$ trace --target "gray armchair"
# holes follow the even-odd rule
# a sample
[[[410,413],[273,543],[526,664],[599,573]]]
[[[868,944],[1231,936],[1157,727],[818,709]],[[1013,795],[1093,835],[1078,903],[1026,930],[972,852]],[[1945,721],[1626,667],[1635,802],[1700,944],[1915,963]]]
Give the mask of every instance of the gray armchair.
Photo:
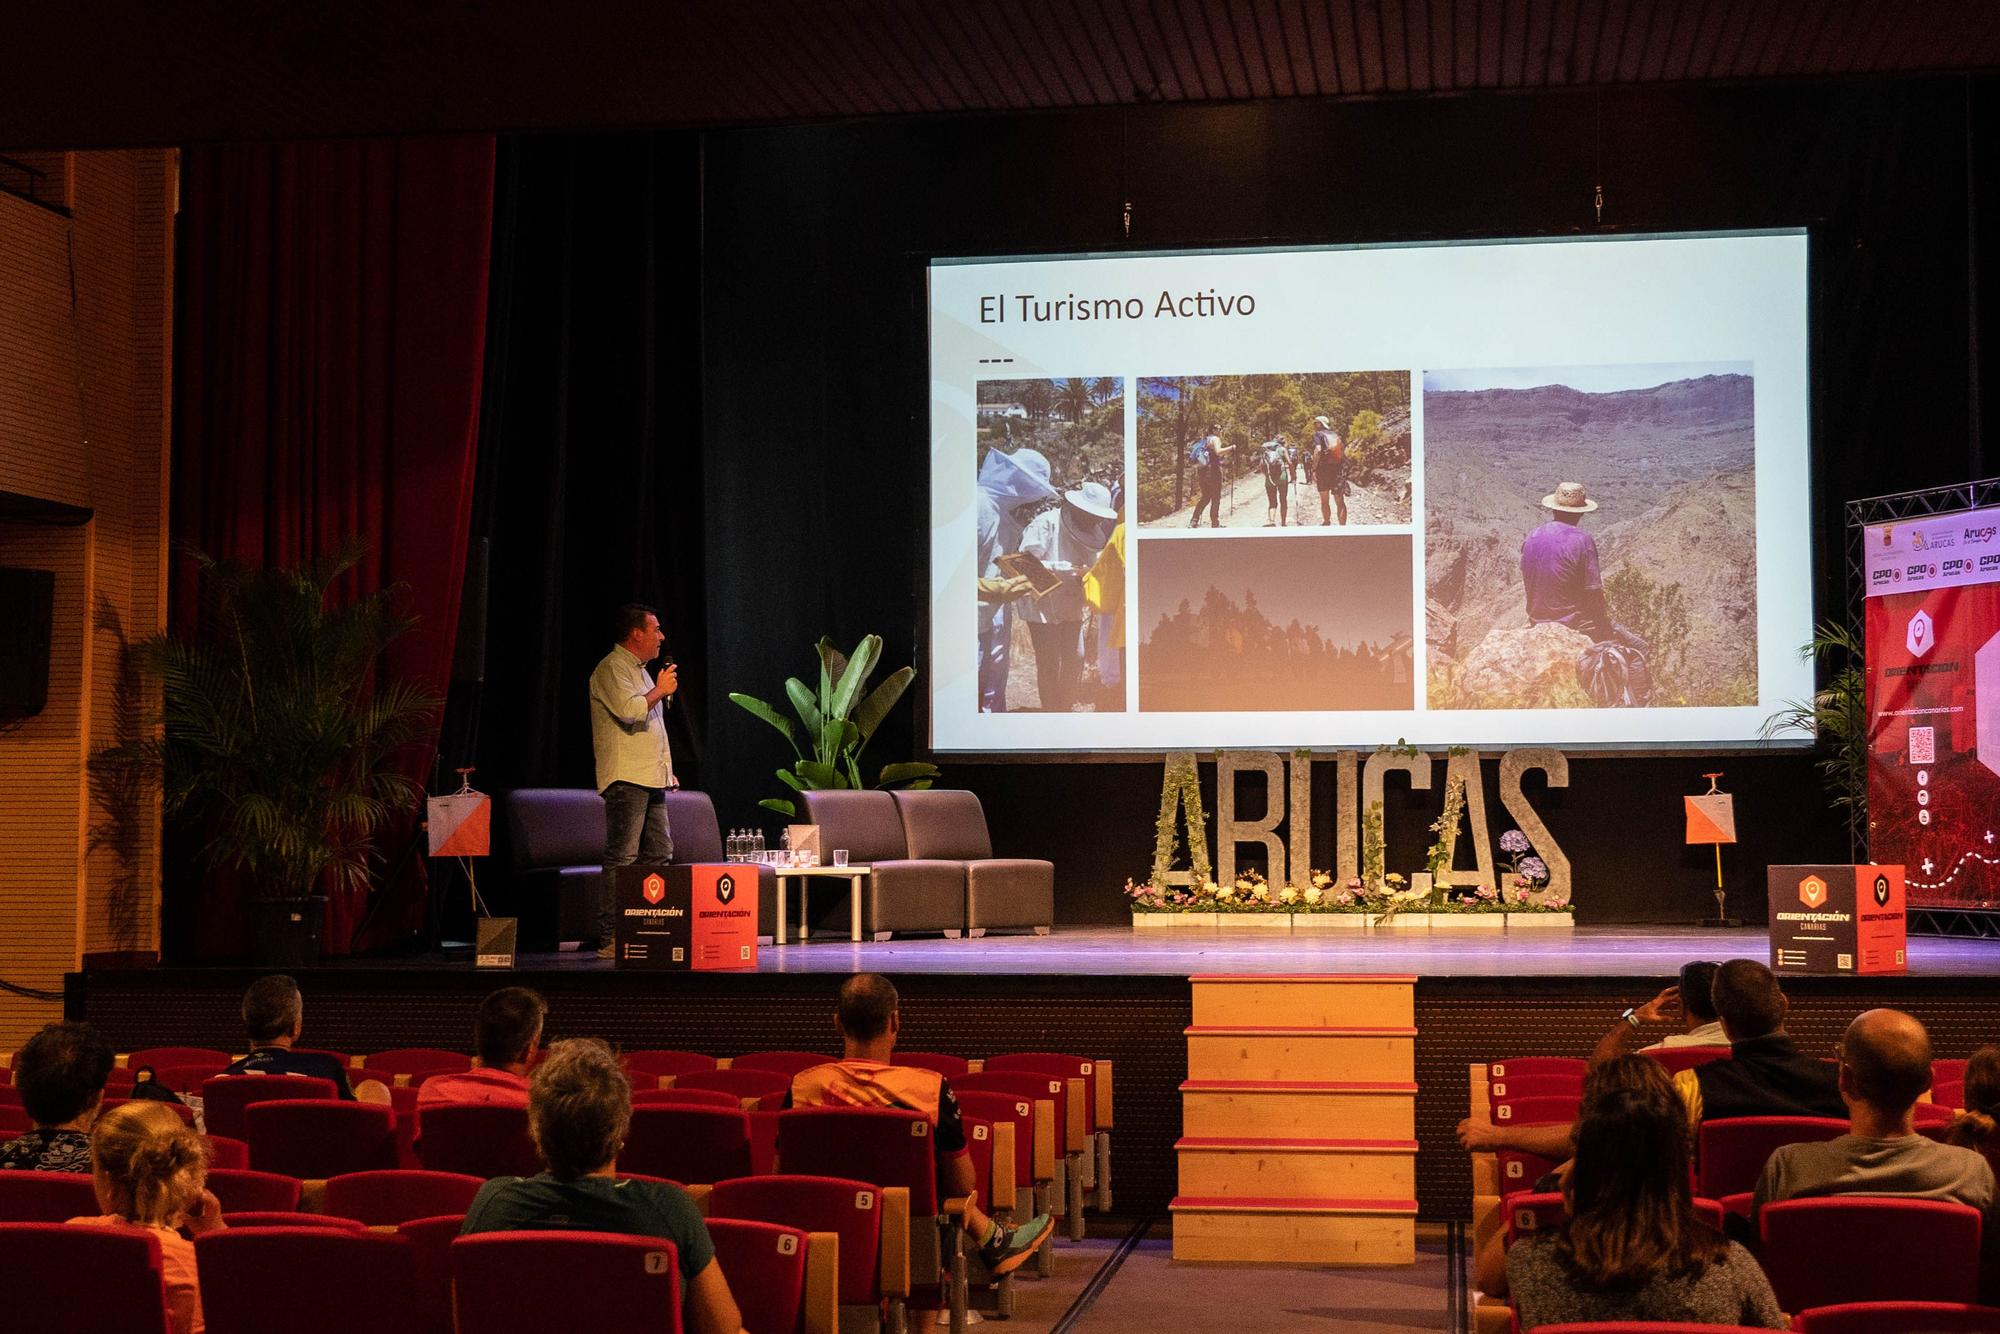
[[[897,932],[941,932],[956,937],[966,926],[966,878],[963,863],[953,859],[912,858],[908,853],[904,826],[894,795],[884,791],[826,790],[803,792],[806,820],[820,827],[822,856],[839,847],[848,850],[852,862],[872,867],[862,901],[862,931],[878,939]]]
[[[511,906],[520,923],[520,946],[526,951],[553,951],[563,942],[579,942],[595,934],[594,903],[606,833],[603,799],[593,789],[525,788],[509,792],[504,800]],[[504,914],[510,905],[504,898],[494,906]]]
[[[977,794],[962,790],[917,790],[893,792],[903,823],[910,857],[961,861],[966,869],[966,927],[975,936],[989,929],[1029,929],[1045,935],[1053,924],[1053,864],[1047,860],[992,857],[990,834]]]

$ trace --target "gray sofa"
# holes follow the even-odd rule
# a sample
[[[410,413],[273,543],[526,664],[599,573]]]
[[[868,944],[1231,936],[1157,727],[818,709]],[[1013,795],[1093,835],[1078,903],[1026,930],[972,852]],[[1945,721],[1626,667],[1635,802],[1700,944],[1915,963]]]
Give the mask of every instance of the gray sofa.
[[[962,790],[919,790],[893,792],[904,825],[908,852],[912,858],[957,860],[964,865],[966,878],[966,927],[975,936],[989,929],[1030,929],[1046,934],[1053,922],[1053,864],[1043,859],[995,858],[982,806],[976,794]]]
[[[591,789],[525,788],[508,793],[504,801],[509,890],[495,905],[499,911],[510,909],[521,919],[521,948],[531,951],[556,950],[562,943],[589,940],[595,931],[594,905],[605,836],[604,804],[598,793]],[[667,819],[674,842],[674,863],[723,862],[726,856],[714,806],[706,793],[681,790],[666,793]],[[775,923],[776,887],[770,867],[759,867],[759,935],[770,937]]]
[[[983,812],[974,793],[959,791],[899,792],[830,790],[803,793],[806,820],[819,826],[822,852],[846,848],[852,861],[872,867],[862,901],[862,931],[878,939],[897,933],[942,932],[949,936],[998,928],[1046,931],[1053,923],[1053,867],[1051,862],[993,858]]]

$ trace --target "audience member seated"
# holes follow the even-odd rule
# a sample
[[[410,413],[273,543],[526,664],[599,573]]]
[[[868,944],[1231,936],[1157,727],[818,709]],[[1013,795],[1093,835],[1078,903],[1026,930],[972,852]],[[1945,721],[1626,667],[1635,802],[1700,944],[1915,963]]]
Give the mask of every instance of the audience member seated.
[[[533,1178],[496,1177],[481,1188],[467,1212],[460,1234],[547,1229],[608,1232],[665,1238],[676,1244],[682,1275],[684,1326],[695,1334],[739,1334],[741,1315],[715,1257],[714,1247],[696,1205],[684,1191],[664,1183],[617,1178],[615,1160],[630,1123],[630,1085],[610,1047],[594,1038],[554,1042],[529,1080],[529,1131],[549,1170]]]
[[[353,1100],[345,1068],[332,1056],[292,1050],[303,1031],[303,1002],[297,983],[290,976],[279,974],[260,978],[245,991],[241,1013],[252,1051],[226,1068],[223,1074],[298,1075],[332,1080],[339,1098]]]
[[[947,1081],[934,1070],[890,1063],[900,1024],[898,992],[886,977],[866,972],[849,978],[840,991],[835,1023],[843,1043],[843,1059],[806,1069],[794,1077],[786,1105],[803,1109],[821,1106],[899,1108],[918,1112],[932,1123],[940,1197],[973,1196],[977,1184],[957,1102]],[[995,1278],[1017,1269],[1050,1237],[1054,1220],[1042,1213],[1011,1228],[1001,1227],[974,1204],[963,1215],[963,1224]]]
[[[13,1069],[22,1107],[35,1126],[24,1134],[0,1146],[0,1169],[87,1173],[91,1170],[89,1130],[96,1117],[115,1058],[111,1045],[89,1024],[58,1021],[47,1025],[29,1039],[16,1058]]]
[[[1954,1120],[1944,1134],[1944,1142],[1977,1151],[1988,1158],[1989,1166],[2000,1153],[2000,1046],[1987,1045],[1977,1050],[1968,1061],[1964,1072],[1961,1115]]]
[[[1690,1183],[1691,1138],[1685,1106],[1662,1067],[1644,1056],[1624,1055],[1605,1063],[1610,1077],[1587,1093],[1577,1127],[1575,1156],[1564,1187],[1569,1216],[1549,1233],[1522,1239],[1506,1252],[1504,1280],[1520,1328],[1597,1321],[1672,1321],[1784,1329],[1789,1326],[1761,1269],[1748,1252],[1696,1217]],[[1503,1281],[1483,1256],[1479,1286],[1493,1292]]]
[[[140,1227],[157,1237],[162,1253],[165,1288],[174,1334],[202,1334],[204,1326],[193,1242],[189,1238],[224,1228],[220,1203],[206,1188],[207,1154],[199,1137],[169,1107],[156,1101],[141,1100],[123,1104],[102,1115],[91,1136],[93,1183],[102,1215],[69,1219],[70,1224]],[[72,1275],[71,1280],[88,1281],[88,1275]]]
[[[1931,1085],[1932,1046],[1924,1026],[1910,1015],[1888,1008],[1861,1013],[1846,1029],[1840,1045],[1839,1089],[1847,1109],[1851,1133],[1831,1140],[1781,1146],[1768,1159],[1754,1194],[1754,1207],[1794,1198],[1846,1195],[1938,1200],[1965,1204],[1983,1212],[1982,1233],[1989,1257],[2000,1239],[2000,1219],[1995,1218],[1995,1175],[1984,1157],[1971,1149],[1929,1140],[1913,1131],[1914,1104]]]
[[[1730,1043],[1713,1005],[1713,983],[1721,965],[1705,961],[1692,961],[1681,967],[1678,984],[1665,989],[1645,1004],[1627,1010],[1600,1041],[1591,1058],[1593,1065],[1629,1050],[1632,1041],[1652,1025],[1678,1020],[1683,1031],[1669,1034],[1639,1049],[1645,1051],[1698,1046],[1723,1047]]]
[[[416,1106],[420,1110],[443,1103],[484,1103],[525,1107],[529,1104],[529,1072],[541,1040],[547,1008],[544,999],[534,991],[516,986],[499,989],[484,999],[475,1016],[473,1041],[475,1066],[467,1072],[432,1076],[417,1089]]]

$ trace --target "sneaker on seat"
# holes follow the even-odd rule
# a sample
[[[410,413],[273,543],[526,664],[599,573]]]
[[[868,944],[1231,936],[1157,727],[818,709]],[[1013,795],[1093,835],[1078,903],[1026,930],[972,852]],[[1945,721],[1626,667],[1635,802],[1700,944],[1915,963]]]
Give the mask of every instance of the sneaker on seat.
[[[1048,1214],[1039,1214],[1012,1227],[998,1227],[995,1236],[981,1247],[979,1253],[982,1261],[996,1279],[1018,1268],[1043,1245],[1048,1241],[1053,1229],[1053,1220]]]

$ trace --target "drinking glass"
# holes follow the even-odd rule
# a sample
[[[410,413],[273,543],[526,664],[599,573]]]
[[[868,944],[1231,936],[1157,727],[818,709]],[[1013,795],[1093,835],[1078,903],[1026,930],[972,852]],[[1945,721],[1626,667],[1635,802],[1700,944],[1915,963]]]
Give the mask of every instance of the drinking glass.
[[[845,849],[835,849],[832,854],[834,868],[845,868],[849,863],[849,851]]]

